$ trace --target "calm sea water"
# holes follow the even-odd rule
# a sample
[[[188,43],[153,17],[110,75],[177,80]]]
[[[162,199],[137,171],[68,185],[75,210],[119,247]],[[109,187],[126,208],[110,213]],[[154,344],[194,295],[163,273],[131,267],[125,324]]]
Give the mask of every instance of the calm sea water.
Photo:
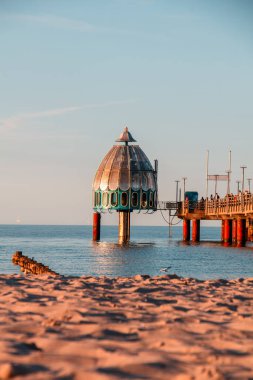
[[[12,253],[20,249],[23,254],[34,258],[63,275],[128,276],[139,274],[159,275],[161,268],[171,266],[170,272],[182,276],[193,277],[201,279],[253,277],[253,248],[252,244],[244,248],[225,248],[218,242],[220,238],[220,228],[210,227],[201,227],[201,236],[202,242],[198,244],[185,244],[181,242],[181,227],[173,227],[171,239],[168,235],[168,227],[132,227],[131,233],[132,242],[126,246],[120,246],[117,242],[117,226],[103,226],[101,240],[98,244],[91,241],[92,230],[90,226],[48,226],[0,225],[0,273],[20,273],[18,267],[13,265],[11,261]]]

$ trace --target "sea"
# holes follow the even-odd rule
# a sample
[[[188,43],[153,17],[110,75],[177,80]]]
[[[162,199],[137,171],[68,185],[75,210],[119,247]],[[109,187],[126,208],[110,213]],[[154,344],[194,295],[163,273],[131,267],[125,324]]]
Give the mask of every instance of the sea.
[[[202,279],[229,279],[253,277],[253,246],[250,242],[244,248],[224,247],[220,242],[220,227],[201,227],[201,243],[182,243],[182,227],[173,226],[170,235],[167,227],[148,227],[132,226],[131,233],[131,242],[126,245],[119,245],[117,241],[118,226],[102,226],[102,233],[100,242],[92,242],[92,226],[16,225],[0,225],[0,274],[10,274],[21,273],[19,267],[12,264],[12,254],[17,250],[22,251],[24,255],[28,256],[48,266],[53,270],[64,276],[82,276],[86,275],[115,277],[120,276],[133,276],[137,274],[147,274],[152,276],[162,275],[166,273],[181,276]],[[171,267],[165,272],[164,268]]]

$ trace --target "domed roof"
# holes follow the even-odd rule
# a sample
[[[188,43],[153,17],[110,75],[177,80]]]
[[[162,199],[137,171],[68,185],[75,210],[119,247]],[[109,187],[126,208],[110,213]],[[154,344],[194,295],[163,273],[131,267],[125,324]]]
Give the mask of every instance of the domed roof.
[[[128,142],[135,141],[126,128],[117,141],[125,142],[125,145],[114,145],[103,159],[96,173],[93,184],[93,191],[99,191],[97,190],[105,191],[109,190],[114,191],[118,189],[125,191],[131,189],[136,191],[141,189],[145,191],[149,190],[156,191],[157,189],[156,180],[156,176],[150,161],[142,150],[138,145],[128,145]]]

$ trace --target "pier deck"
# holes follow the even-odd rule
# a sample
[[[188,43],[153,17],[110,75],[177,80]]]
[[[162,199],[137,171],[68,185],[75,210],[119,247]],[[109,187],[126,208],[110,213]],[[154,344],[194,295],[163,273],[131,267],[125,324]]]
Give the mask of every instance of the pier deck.
[[[246,192],[237,195],[227,194],[224,198],[206,199],[202,199],[195,202],[186,200],[182,202],[158,202],[158,209],[163,210],[174,211],[174,215],[183,220],[183,241],[190,241],[191,220],[192,222],[192,241],[200,241],[200,220],[221,220],[221,239],[226,245],[235,244],[238,246],[243,246],[247,240],[253,241],[253,194]]]
[[[211,200],[210,199],[206,199],[195,202],[190,201],[176,202],[167,202],[163,201],[158,203],[158,209],[163,210],[175,210],[178,218],[185,219],[216,220],[239,218],[253,218],[253,194],[247,193],[236,196],[228,195],[224,198],[215,199]]]

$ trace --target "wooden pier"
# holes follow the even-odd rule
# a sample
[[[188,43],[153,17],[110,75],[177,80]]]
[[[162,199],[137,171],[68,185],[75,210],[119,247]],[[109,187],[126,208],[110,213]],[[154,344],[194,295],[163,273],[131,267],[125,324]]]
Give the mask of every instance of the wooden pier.
[[[234,245],[240,247],[244,246],[247,241],[253,241],[253,194],[246,192],[237,195],[227,194],[224,198],[208,199],[203,199],[196,202],[186,200],[182,202],[159,202],[158,207],[162,210],[174,210],[177,217],[183,220],[183,241],[200,241],[200,226],[201,220],[221,220],[221,241],[226,245]]]

